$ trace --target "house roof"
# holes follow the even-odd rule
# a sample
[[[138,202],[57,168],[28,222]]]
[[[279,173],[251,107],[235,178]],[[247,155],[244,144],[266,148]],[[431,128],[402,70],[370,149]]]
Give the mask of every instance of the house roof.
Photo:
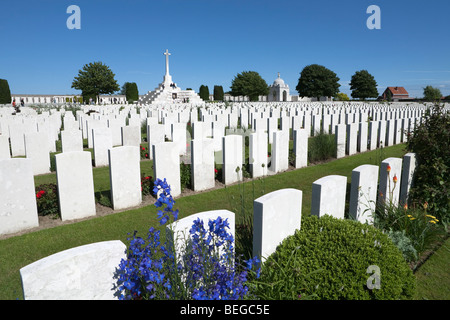
[[[405,89],[404,87],[389,87],[386,89],[390,90],[393,95],[408,95],[408,93]]]

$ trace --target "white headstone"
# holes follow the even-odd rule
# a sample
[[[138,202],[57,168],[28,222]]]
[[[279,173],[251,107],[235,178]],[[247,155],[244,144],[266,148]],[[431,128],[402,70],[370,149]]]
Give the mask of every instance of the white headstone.
[[[0,159],[0,235],[12,233],[39,226],[34,180],[32,164],[31,159],[17,158],[15,159]]]
[[[222,168],[223,182],[225,185],[240,181],[243,179],[242,169],[243,159],[243,141],[242,136],[238,135],[229,135],[223,137],[223,166]]]
[[[87,151],[79,152],[68,152],[55,155],[56,165],[56,171],[60,208],[62,221],[69,220],[79,219],[92,216],[96,214],[92,166],[91,153]]]
[[[374,165],[360,165],[352,171],[350,196],[349,209],[349,215],[354,219],[363,223],[373,224],[373,217],[375,210],[377,195],[378,183],[379,167]]]
[[[35,132],[33,133],[28,133],[24,134],[25,143],[26,157],[32,160],[34,176],[35,175],[50,173],[50,157],[48,143],[48,138],[46,132]]]
[[[94,162],[96,167],[104,166],[108,166],[108,150],[113,147],[112,137],[112,133],[110,128],[103,127],[93,128],[93,140],[94,158]]]
[[[193,190],[196,191],[204,190],[212,188],[215,186],[214,157],[214,143],[213,139],[209,138],[209,139],[198,138],[191,141],[191,175]],[[201,122],[197,122],[197,124]]]
[[[294,189],[281,189],[267,194],[254,200],[253,227],[253,256],[256,256],[263,261],[273,253],[278,245],[287,237],[294,234],[295,230],[299,230],[301,226],[302,196],[302,191]]]
[[[109,163],[111,187],[111,200],[114,210],[128,208],[139,205],[142,201],[141,181],[140,172],[140,151],[138,146],[122,146],[109,149]]]
[[[175,197],[181,194],[180,167],[180,158],[177,144],[173,142],[165,142],[153,145],[152,151],[153,155],[154,177],[156,179],[158,178],[162,180],[165,178],[170,186],[171,188],[171,195]]]
[[[378,202],[383,204],[397,206],[399,202],[399,194],[401,182],[402,168],[402,159],[400,158],[391,157],[386,159],[382,161],[380,168],[379,191],[378,198]],[[397,182],[393,182],[396,177]],[[390,172],[388,169],[389,166]]]
[[[306,130],[304,129],[295,129],[294,132],[293,146],[295,157],[295,168],[299,168],[308,166],[307,165],[308,151],[308,135]]]
[[[400,205],[408,204],[409,192],[412,186],[413,181],[417,163],[416,158],[416,153],[406,153],[403,158],[403,166],[401,179],[400,198]]]
[[[28,265],[20,269],[23,291],[25,300],[109,300],[116,299],[114,287],[115,283],[114,274],[122,259],[126,259],[126,246],[120,240],[112,240],[80,246],[56,253]]]
[[[61,140],[62,152],[66,152],[83,151],[83,144],[82,131],[78,129],[73,130],[66,130],[66,129],[61,131]]]
[[[312,185],[312,195],[311,214],[316,215],[320,217],[326,214],[338,218],[344,218],[346,194],[347,182],[347,177],[338,175],[329,175],[314,181]]]

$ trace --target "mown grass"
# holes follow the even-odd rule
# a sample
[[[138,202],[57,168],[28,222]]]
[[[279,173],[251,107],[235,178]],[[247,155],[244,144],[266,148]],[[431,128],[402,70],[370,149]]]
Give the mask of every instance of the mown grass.
[[[151,226],[159,228],[156,218],[156,208],[151,205],[145,207],[95,218],[72,224],[60,226],[6,239],[0,241],[0,299],[23,299],[19,270],[24,266],[54,253],[74,247],[99,241],[114,240],[120,240],[127,244],[127,235],[135,230],[143,237]],[[389,157],[402,157],[406,152],[403,145],[397,145],[381,150],[376,150],[296,170],[289,171],[265,178],[251,181],[176,199],[175,208],[180,210],[180,218],[199,212],[218,209],[226,209],[236,212],[238,222],[241,218],[242,207],[247,211],[252,211],[253,200],[269,192],[284,188],[295,188],[303,191],[302,214],[310,214],[312,182],[324,176],[332,174],[347,176],[350,185],[351,173],[353,169],[362,164],[379,164],[380,160]],[[109,190],[109,173],[107,168],[94,168],[95,191]],[[141,161],[141,171],[151,172],[151,161]],[[57,179],[51,175],[35,177],[42,183],[47,179]]]

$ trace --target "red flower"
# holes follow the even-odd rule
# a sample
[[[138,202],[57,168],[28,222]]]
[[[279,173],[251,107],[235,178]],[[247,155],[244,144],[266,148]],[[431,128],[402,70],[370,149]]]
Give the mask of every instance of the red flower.
[[[387,167],[387,172],[389,173],[391,170],[391,168],[389,164]]]
[[[145,157],[148,158],[148,154],[145,154]]]
[[[217,175],[218,171],[218,170],[215,168],[214,170]]]
[[[397,183],[398,179],[396,175],[394,175],[393,180],[394,183]]]
[[[45,191],[44,190],[40,190],[36,195],[36,199],[37,197],[38,199],[42,197],[45,193]]]

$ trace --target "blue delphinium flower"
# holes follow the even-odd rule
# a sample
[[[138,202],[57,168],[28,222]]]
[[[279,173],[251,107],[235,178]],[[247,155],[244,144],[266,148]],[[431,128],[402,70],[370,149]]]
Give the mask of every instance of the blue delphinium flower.
[[[127,250],[127,259],[122,259],[116,272],[117,284],[120,299],[126,300],[137,299],[194,299],[199,300],[210,299],[234,300],[243,298],[248,292],[247,281],[249,272],[256,266],[256,277],[259,277],[259,260],[255,258],[245,261],[247,267],[244,271],[238,272],[234,254],[234,240],[232,234],[228,232],[230,228],[228,220],[218,217],[217,219],[208,221],[208,225],[205,229],[204,222],[199,219],[195,220],[189,232],[190,236],[184,252],[179,252],[175,254],[173,246],[160,245],[160,231],[150,228],[146,239],[137,236],[136,230],[129,240],[130,244]],[[158,198],[154,205],[159,208],[165,206],[163,210],[159,210],[157,215],[161,225],[166,224],[172,215],[175,221],[178,216],[178,210],[172,210],[175,202],[170,194],[170,187],[166,180],[156,179],[153,190]],[[177,254],[182,259],[176,259]]]

